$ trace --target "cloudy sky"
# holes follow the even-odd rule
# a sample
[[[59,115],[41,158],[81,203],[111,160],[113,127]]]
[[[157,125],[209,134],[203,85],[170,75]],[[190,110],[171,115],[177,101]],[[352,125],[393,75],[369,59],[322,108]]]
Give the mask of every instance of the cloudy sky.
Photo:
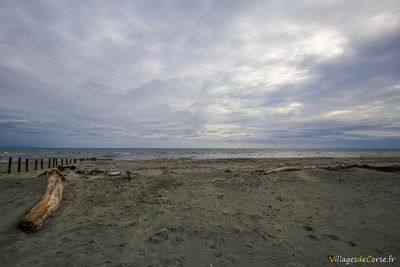
[[[230,0],[210,1],[12,1],[1,0],[0,5],[0,146],[116,147],[270,147],[274,148],[313,147],[400,147],[400,2],[396,0],[350,1],[346,0],[324,1],[234,1]]]

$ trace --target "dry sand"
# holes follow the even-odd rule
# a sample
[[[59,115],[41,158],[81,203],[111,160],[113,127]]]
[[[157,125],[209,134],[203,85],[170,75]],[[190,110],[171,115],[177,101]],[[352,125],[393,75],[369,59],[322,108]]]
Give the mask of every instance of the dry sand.
[[[264,171],[287,164],[336,166],[343,162],[366,163],[373,165],[400,165],[399,158],[387,158],[341,159],[326,158],[322,159],[258,159],[118,161],[84,162],[77,164],[77,171],[65,170],[64,194],[60,209],[47,220],[43,229],[35,233],[27,234],[16,229],[17,222],[32,205],[40,198],[45,186],[45,177],[37,177],[39,172],[34,172],[8,175],[3,172],[0,177],[0,266],[346,266],[329,263],[329,255],[354,256],[393,256],[397,258],[394,265],[370,264],[366,266],[400,266],[400,173],[375,171],[358,168],[336,171],[317,169],[264,175]],[[107,171],[120,171],[122,175],[110,176],[103,173],[89,172],[94,170]]]

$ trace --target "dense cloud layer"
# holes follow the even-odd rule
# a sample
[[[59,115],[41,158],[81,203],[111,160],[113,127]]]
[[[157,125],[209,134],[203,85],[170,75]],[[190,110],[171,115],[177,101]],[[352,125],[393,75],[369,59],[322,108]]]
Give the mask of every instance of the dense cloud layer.
[[[82,1],[0,1],[0,146],[19,145],[49,146],[144,147],[400,147],[400,5],[399,1],[341,1]]]

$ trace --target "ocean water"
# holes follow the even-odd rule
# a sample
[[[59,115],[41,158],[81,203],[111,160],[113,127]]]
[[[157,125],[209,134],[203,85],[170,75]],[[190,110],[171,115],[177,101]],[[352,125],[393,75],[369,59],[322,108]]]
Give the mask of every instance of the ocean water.
[[[14,159],[19,157],[24,158],[36,159],[57,158],[86,158],[95,157],[99,159],[134,160],[163,159],[180,159],[184,158],[191,159],[207,159],[230,158],[293,158],[316,157],[400,157],[400,149],[185,149],[174,149],[170,148],[162,149],[156,149],[150,148],[146,149],[140,148],[0,148],[0,162],[6,162],[10,156]]]

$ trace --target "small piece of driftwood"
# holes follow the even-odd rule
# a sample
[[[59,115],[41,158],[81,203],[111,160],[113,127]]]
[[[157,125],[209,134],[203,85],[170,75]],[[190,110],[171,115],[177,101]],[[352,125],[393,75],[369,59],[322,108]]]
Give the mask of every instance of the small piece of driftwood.
[[[93,170],[91,171],[87,174],[92,175],[96,175],[100,173],[106,174],[105,173],[107,172],[105,171],[97,170]]]
[[[219,181],[226,181],[226,179],[219,179],[217,178],[210,181],[212,183]]]
[[[56,168],[48,170],[47,174],[48,176],[46,190],[40,201],[35,204],[26,214],[20,221],[18,225],[18,228],[25,232],[33,232],[38,230],[42,228],[46,219],[56,211],[59,206],[62,197],[63,189],[63,185],[64,175]]]
[[[74,170],[78,168],[77,167],[73,165],[69,165],[65,166],[60,166],[56,167],[61,171],[64,171],[66,169]]]
[[[400,171],[400,166],[395,165],[383,166],[376,166],[365,164],[340,164],[342,165],[332,167],[328,167],[322,168],[326,170],[335,171],[345,169],[356,168],[360,168],[365,169],[378,171],[385,172],[396,172]]]

